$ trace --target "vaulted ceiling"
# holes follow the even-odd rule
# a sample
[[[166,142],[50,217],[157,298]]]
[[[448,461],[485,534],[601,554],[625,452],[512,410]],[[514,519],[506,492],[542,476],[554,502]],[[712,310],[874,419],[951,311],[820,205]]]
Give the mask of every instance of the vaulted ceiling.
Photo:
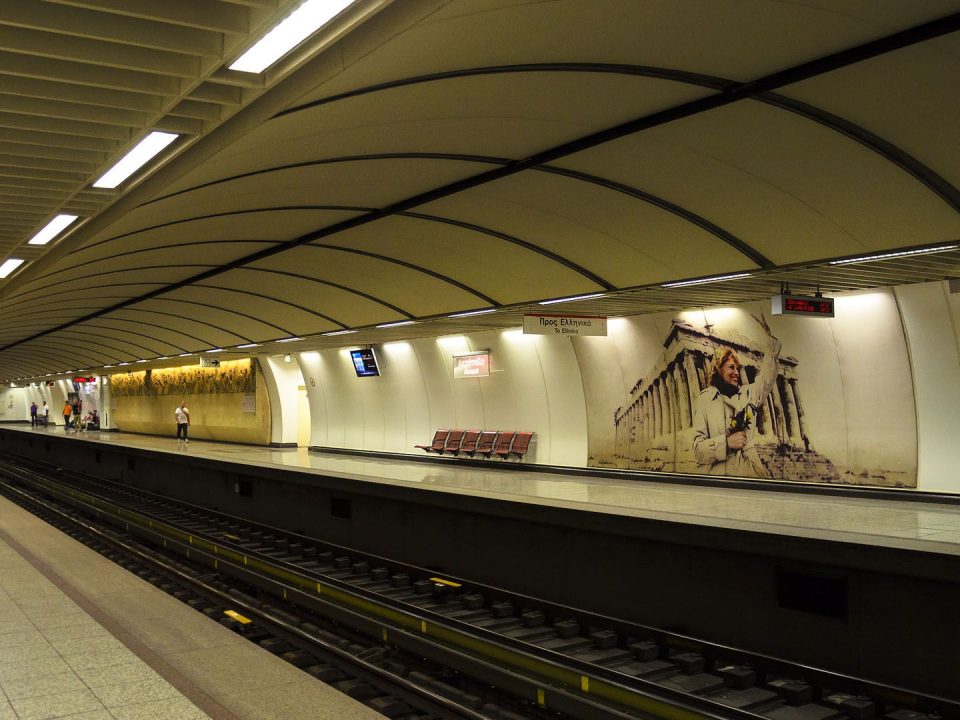
[[[262,76],[231,72],[224,66],[297,3],[272,0],[4,0],[0,13],[0,254],[29,261],[0,285],[0,380],[255,344],[302,337],[298,350],[345,342],[335,331],[358,330],[351,340],[365,342],[508,325],[541,300],[602,294],[563,306],[564,311],[619,314],[760,298],[790,281],[795,289],[836,291],[960,276],[960,249],[833,266],[828,261],[894,251],[950,247],[960,239],[960,82],[960,1],[941,1],[605,0],[404,0],[359,2],[299,51]],[[91,182],[149,128],[182,134],[158,168],[111,191],[91,189]],[[24,243],[58,211],[82,216],[75,229],[49,249]],[[746,276],[719,283],[664,289],[666,282],[729,274]],[[496,312],[461,318],[447,316],[477,310]]]

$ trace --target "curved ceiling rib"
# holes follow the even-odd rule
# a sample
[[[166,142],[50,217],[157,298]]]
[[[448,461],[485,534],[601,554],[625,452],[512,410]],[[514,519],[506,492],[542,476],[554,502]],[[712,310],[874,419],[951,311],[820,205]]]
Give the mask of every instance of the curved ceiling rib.
[[[713,89],[722,92],[734,91],[740,83],[730,79],[661,67],[599,63],[540,63],[471,68],[416,76],[368,86],[312,101],[282,111],[273,117],[278,118],[347,99],[392,89],[444,80],[485,75],[554,72],[585,72],[626,75],[661,79]],[[819,108],[775,92],[762,92],[752,96],[744,95],[741,99],[753,99],[806,118],[844,135],[885,158],[907,172],[942,198],[954,209],[960,212],[960,191],[929,167],[899,147],[848,120]],[[673,212],[671,203],[650,195],[648,202]],[[554,173],[556,168],[545,166],[537,169]],[[647,199],[646,194],[639,190],[638,199]],[[698,223],[703,229],[713,232],[709,226]],[[897,49],[903,45],[897,45],[884,52]],[[687,217],[683,212],[676,212],[681,217]],[[728,239],[721,234],[720,239]]]
[[[76,333],[67,333],[67,331],[62,331],[58,334],[58,338],[64,338],[68,341],[60,343],[72,350],[77,347],[96,352],[101,351],[115,362],[124,359],[130,350],[125,350],[104,342],[101,337],[96,343],[92,342],[88,339],[78,338]],[[150,352],[148,348],[142,347],[130,342],[126,343],[134,348],[138,348]],[[146,357],[138,353],[138,358]],[[122,353],[118,356],[112,353]]]
[[[243,267],[235,269],[238,271],[272,273],[283,276],[296,278],[338,289],[348,293],[353,294],[381,305],[401,315],[407,314],[402,309],[386,301],[359,290],[327,280],[322,280],[309,276],[282,270],[262,268]],[[347,326],[331,318],[326,318],[346,329]]]
[[[209,288],[236,294],[264,299],[299,310],[337,325],[343,325],[329,316],[299,304],[279,299],[274,296],[248,290],[204,283],[195,287]]]
[[[125,325],[133,325],[139,327],[146,326],[174,334],[179,338],[184,337],[209,346],[211,344],[205,342],[204,339],[178,330],[174,331],[170,327],[140,320],[136,321],[117,317],[113,317],[105,318],[97,318],[102,322],[88,321],[83,326],[98,329],[106,329],[117,330],[124,333],[139,334],[135,332],[113,327],[110,325],[103,324],[104,322],[117,323]],[[169,345],[179,350],[181,353],[188,352],[188,348],[178,346],[176,343],[168,340],[163,340]]]
[[[211,329],[215,331],[232,335],[240,341],[246,343],[252,342],[251,339],[221,328],[208,322],[191,317],[185,318],[179,314],[153,309],[130,307],[124,307],[117,310],[139,314],[149,314],[172,318],[181,322],[194,323]],[[167,325],[159,325],[162,329],[172,330],[178,334],[196,339],[209,348],[218,344],[205,338],[193,336]],[[127,321],[122,317],[104,317],[108,320]],[[137,320],[137,324],[148,324]],[[95,319],[104,318],[99,314]]]
[[[161,343],[166,346],[176,348],[177,346],[162,341],[155,337],[141,333],[133,332],[129,332],[117,329],[112,329],[114,332],[122,334],[119,336],[103,331],[110,328],[99,327],[97,336],[99,340],[107,339],[121,342],[128,345],[142,349],[151,353],[150,357],[155,357],[163,353],[162,352],[130,340],[128,338],[133,337],[156,341]],[[84,330],[90,329],[91,325],[88,324],[79,329]],[[60,331],[65,335],[70,331]],[[85,333],[81,337],[88,337],[89,335]],[[144,355],[140,357],[148,357]]]
[[[498,238],[546,257],[594,282],[607,290],[617,289],[614,286],[592,272],[568,259],[533,243],[499,231],[479,225],[424,213],[402,212],[396,216],[407,217],[454,225],[462,228]],[[101,240],[74,251],[70,254],[142,233],[196,221],[258,213],[312,210],[348,210],[360,212],[374,212],[376,208],[321,205],[299,205],[297,206],[274,206],[240,210],[196,216],[150,226]],[[557,168],[557,173],[590,182],[588,174]],[[282,241],[253,240],[205,241],[203,242],[253,242],[262,243],[273,242],[277,245],[283,245]],[[677,215],[685,219],[698,218],[695,214],[678,207]],[[206,187],[235,179],[242,176],[233,176],[196,187]],[[668,201],[657,199],[656,205],[669,210],[671,205]],[[732,235],[718,228],[718,237],[725,240]],[[642,197],[638,194],[638,200],[656,197],[648,194]],[[169,246],[153,246],[149,250]],[[709,231],[709,226],[700,226]],[[182,192],[189,192],[195,188],[191,188]],[[604,185],[597,181],[596,185]]]
[[[458,288],[494,306],[498,304],[495,300],[478,290],[447,276],[402,260],[367,251],[329,244],[311,242],[303,246],[308,248],[325,249],[348,253],[376,259],[403,267],[429,276]],[[415,316],[404,311],[400,311],[412,320]]]
[[[274,328],[288,336],[294,335],[295,333],[271,322],[255,316],[234,309],[222,307],[218,305],[180,298],[166,297],[156,297],[151,299],[163,302],[177,303],[208,308],[216,311],[222,315],[235,315],[266,326]],[[237,335],[239,334],[225,327],[212,326],[223,332]]]

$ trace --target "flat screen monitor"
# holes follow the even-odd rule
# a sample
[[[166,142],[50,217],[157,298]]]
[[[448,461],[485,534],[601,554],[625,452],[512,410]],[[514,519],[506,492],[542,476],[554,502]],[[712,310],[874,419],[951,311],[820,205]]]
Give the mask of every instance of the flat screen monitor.
[[[379,376],[379,370],[375,355],[372,348],[350,350],[351,357],[357,376],[360,377]]]

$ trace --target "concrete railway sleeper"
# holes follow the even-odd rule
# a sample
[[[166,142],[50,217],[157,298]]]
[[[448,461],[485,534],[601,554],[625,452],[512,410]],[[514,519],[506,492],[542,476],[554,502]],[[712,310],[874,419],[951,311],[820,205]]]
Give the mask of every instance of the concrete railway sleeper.
[[[17,482],[73,504],[79,510],[101,518],[229,577],[235,577],[263,591],[381,640],[384,646],[434,659],[479,685],[494,684],[535,708],[557,711],[572,717],[616,717],[622,712],[681,720],[700,717],[767,718],[774,720],[866,720],[878,716],[896,720],[918,720],[928,715],[960,719],[960,703],[845,676],[613,619],[488,587],[356,551],[103,481],[82,477],[50,476],[10,464],[4,474]],[[409,678],[422,680],[421,673],[411,672]]]

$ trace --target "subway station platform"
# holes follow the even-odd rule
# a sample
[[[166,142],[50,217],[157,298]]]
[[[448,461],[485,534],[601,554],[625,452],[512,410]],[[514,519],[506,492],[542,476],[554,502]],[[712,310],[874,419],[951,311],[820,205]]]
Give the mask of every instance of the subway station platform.
[[[301,447],[281,449],[202,441],[179,445],[175,438],[97,431],[65,434],[69,439],[267,468],[283,469],[359,482],[418,489],[701,526],[740,530],[960,556],[960,499],[908,490],[872,490],[864,487],[794,485],[756,481],[747,489],[736,481],[683,482],[677,478],[651,479],[644,475],[613,477],[591,475],[589,469],[566,472],[557,468],[536,472],[497,460],[487,461],[490,469],[445,458],[438,462],[313,451]],[[16,425],[9,428],[44,435],[65,435],[61,427],[38,428]]]
[[[567,606],[854,675],[946,695],[956,688],[952,667],[928,664],[928,657],[949,657],[960,643],[960,611],[955,602],[960,574],[960,506],[954,497],[899,490],[797,485],[595,472],[579,468],[530,468],[496,460],[468,462],[269,448],[200,441],[178,446],[176,439],[114,432],[63,433],[63,427],[0,426],[0,450],[42,461],[330,543],[342,549],[384,557],[446,575]]]

